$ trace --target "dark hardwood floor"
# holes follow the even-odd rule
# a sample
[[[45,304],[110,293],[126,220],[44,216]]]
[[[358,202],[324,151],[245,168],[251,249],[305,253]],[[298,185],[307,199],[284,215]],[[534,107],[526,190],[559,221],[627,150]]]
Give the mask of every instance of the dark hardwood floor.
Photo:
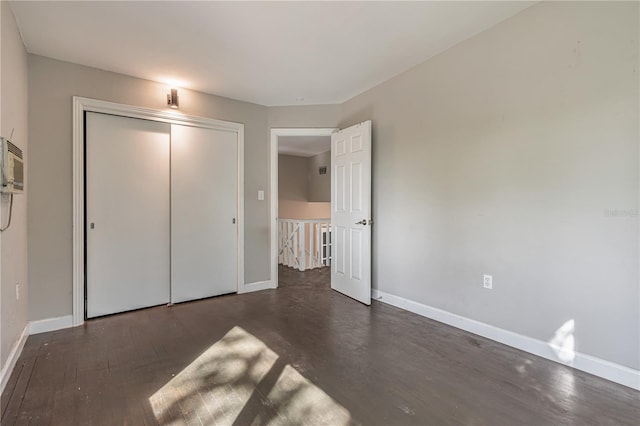
[[[618,385],[375,301],[369,308],[329,289],[327,270],[316,270],[303,273],[280,267],[280,289],[248,294],[225,296],[167,307],[158,307],[89,321],[82,327],[30,336],[2,398],[2,426],[21,425],[272,424],[444,425],[448,424],[499,425],[548,425],[585,424],[638,425],[640,417],[640,392]]]

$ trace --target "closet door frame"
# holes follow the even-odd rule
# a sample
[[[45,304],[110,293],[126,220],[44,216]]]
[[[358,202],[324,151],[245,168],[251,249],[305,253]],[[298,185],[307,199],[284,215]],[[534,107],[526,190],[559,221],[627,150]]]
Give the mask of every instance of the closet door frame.
[[[214,129],[232,132],[237,135],[237,255],[237,292],[242,293],[246,292],[244,280],[244,124],[188,115],[172,110],[157,110],[87,98],[74,96],[73,101],[73,281],[73,311],[72,326],[77,326],[84,323],[86,314],[85,287],[86,272],[85,265],[85,112],[94,112],[161,122],[172,124]]]

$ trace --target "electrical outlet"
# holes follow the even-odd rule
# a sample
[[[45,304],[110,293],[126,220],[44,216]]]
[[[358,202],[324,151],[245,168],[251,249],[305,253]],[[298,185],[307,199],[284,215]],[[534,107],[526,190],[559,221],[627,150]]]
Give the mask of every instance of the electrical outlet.
[[[20,296],[20,285],[18,284],[16,284],[16,300],[19,300]]]
[[[484,288],[488,289],[492,289],[492,276],[490,275],[486,275],[486,274],[484,275],[483,284]]]

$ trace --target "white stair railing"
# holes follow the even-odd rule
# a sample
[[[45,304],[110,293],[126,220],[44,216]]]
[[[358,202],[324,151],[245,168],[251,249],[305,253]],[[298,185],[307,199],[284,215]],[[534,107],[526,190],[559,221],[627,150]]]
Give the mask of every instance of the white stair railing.
[[[278,223],[279,229],[279,253],[278,262],[283,265],[297,269],[301,271],[330,265],[331,257],[331,223],[330,219],[301,220],[293,219],[279,219]]]

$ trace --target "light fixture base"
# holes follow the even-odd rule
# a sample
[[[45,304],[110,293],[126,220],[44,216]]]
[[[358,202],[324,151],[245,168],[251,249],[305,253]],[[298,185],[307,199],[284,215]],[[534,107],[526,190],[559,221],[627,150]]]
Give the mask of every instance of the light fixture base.
[[[177,89],[172,88],[168,94],[167,95],[167,105],[172,108],[177,109],[179,108],[179,99]]]

